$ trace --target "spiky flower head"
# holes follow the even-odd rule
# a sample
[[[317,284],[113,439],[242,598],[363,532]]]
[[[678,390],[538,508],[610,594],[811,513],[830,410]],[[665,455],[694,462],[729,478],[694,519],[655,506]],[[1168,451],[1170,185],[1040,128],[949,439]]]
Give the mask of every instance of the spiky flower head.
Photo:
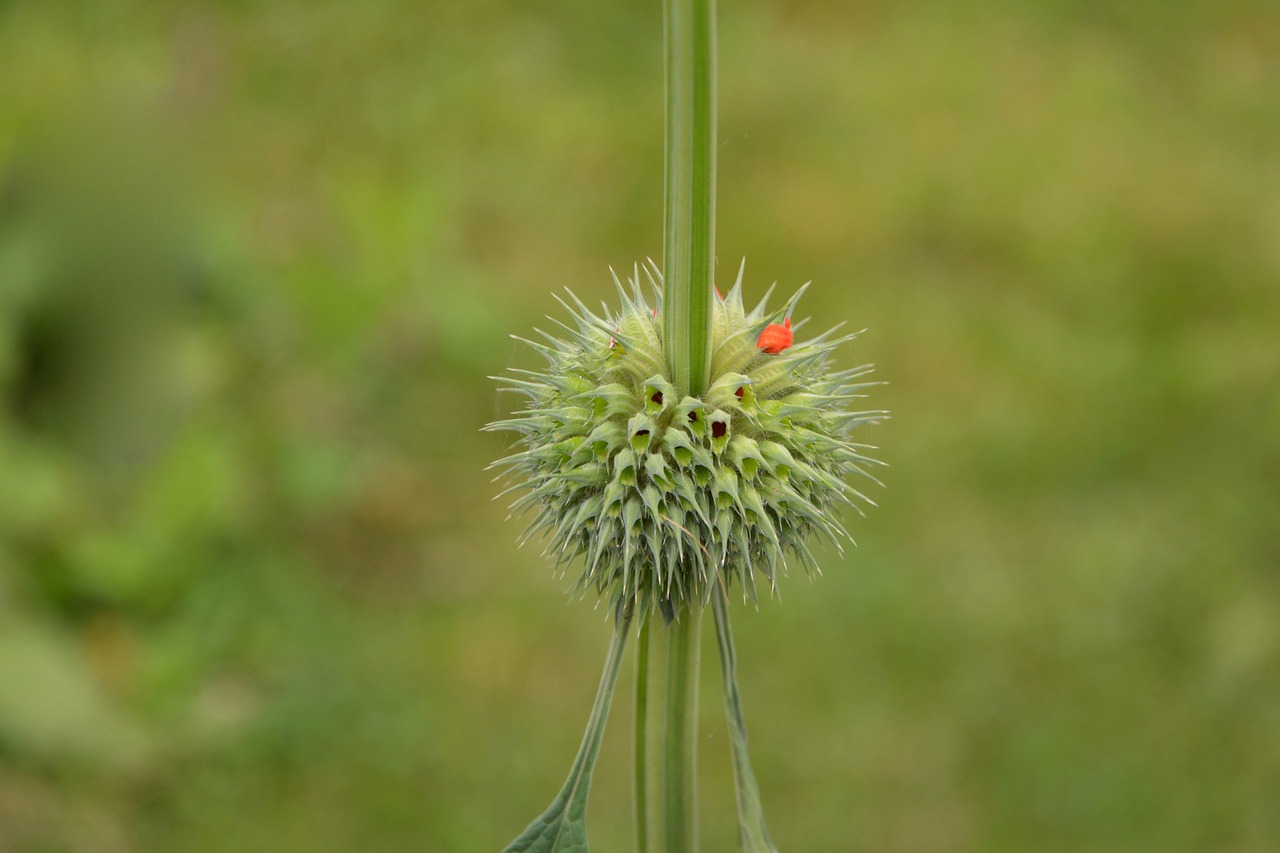
[[[812,338],[794,341],[791,315],[804,287],[779,311],[767,310],[766,299],[749,312],[743,307],[741,269],[733,289],[713,303],[710,384],[700,399],[685,395],[671,384],[662,338],[660,274],[654,266],[645,270],[654,306],[646,298],[638,267],[626,288],[614,277],[622,309],[595,314],[571,293],[561,302],[573,318],[554,335],[539,331],[545,342],[524,341],[545,356],[548,367],[539,371],[513,370],[496,381],[528,398],[522,411],[485,428],[519,433],[518,450],[495,463],[513,475],[509,491],[525,490],[512,509],[535,513],[521,541],[541,532],[558,567],[583,557],[579,591],[594,589],[620,612],[625,608],[641,613],[656,605],[668,620],[684,606],[704,604],[715,583],[739,583],[745,596],[754,600],[760,579],[773,589],[790,553],[815,572],[818,568],[806,540],[822,533],[839,549],[848,536],[837,516],[839,506],[873,502],[845,479],[853,474],[878,483],[868,469],[877,464],[851,436],[856,427],[881,421],[885,412],[846,410],[869,384],[870,365],[832,372],[828,362],[833,349],[857,335],[837,335],[838,327]]]

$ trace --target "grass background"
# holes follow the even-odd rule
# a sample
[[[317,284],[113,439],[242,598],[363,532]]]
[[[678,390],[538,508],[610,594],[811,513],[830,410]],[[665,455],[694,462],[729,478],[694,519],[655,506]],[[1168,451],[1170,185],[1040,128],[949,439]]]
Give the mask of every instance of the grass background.
[[[549,294],[567,285],[590,300],[609,296],[608,271],[661,253],[661,14],[657,1],[34,2],[0,2],[0,852],[497,850],[546,804],[569,767],[602,663],[609,627],[592,602],[568,603],[532,547],[521,551],[483,467],[505,447],[478,427],[504,412],[486,376],[531,359],[508,340],[557,310]],[[851,525],[860,547],[813,581],[793,574],[778,601],[736,613],[742,684],[770,829],[783,851],[1270,851],[1280,845],[1280,228],[1280,11],[1273,2],[721,2],[719,257],[724,280],[746,255],[748,294],[815,281],[804,307],[817,321],[870,328],[842,359],[877,362],[892,420],[868,435],[891,465],[877,511]],[[704,849],[734,850],[732,793],[714,654],[704,656],[702,803]],[[629,849],[629,707],[621,691],[591,800],[591,837],[600,851]]]

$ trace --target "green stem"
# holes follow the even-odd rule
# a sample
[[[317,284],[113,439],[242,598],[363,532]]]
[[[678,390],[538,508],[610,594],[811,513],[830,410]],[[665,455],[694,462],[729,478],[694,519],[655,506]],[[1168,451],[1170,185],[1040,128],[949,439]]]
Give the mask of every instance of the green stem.
[[[729,617],[727,594],[723,586],[718,585],[712,596],[717,639],[721,668],[737,801],[741,850],[745,853],[778,853],[766,829],[758,786],[749,764],[747,734],[736,676],[736,654]]]
[[[646,741],[646,731],[648,724],[648,702],[650,634],[651,619],[645,618],[640,628],[637,640],[634,718],[634,771],[633,784],[634,812],[633,817],[636,836],[636,853],[646,853],[648,846],[649,803],[647,797],[647,775],[648,771]]]
[[[690,606],[666,629],[671,633],[667,656],[666,723],[663,776],[665,782],[666,842],[665,849],[673,853],[697,850],[696,789],[698,671],[699,667],[701,607]]]
[[[665,110],[664,278],[663,323],[664,346],[673,383],[682,393],[700,397],[709,383],[714,250],[716,125],[715,90],[715,0],[664,0]],[[694,853],[697,849],[696,800],[697,695],[702,601],[684,604],[669,624],[658,623],[659,607],[649,611],[639,633],[635,701],[635,792],[636,841],[638,853]]]
[[[574,853],[587,850],[585,815],[592,774],[598,756],[631,622],[632,614],[628,611],[616,617],[613,637],[586,731],[566,781],[549,807],[514,841],[504,849],[503,853]]]
[[[699,397],[708,385],[710,364],[710,320],[714,257],[716,171],[715,0],[664,0],[665,101],[664,296],[663,325],[666,351],[674,385],[683,392]]]
[[[645,701],[643,743],[638,743],[637,768],[637,783],[643,782],[643,792],[637,791],[637,850],[641,853],[694,853],[697,849],[696,792],[697,708],[702,607],[684,608],[669,625],[655,624],[641,637],[644,647],[637,658],[645,658],[644,675],[637,680],[637,702]]]

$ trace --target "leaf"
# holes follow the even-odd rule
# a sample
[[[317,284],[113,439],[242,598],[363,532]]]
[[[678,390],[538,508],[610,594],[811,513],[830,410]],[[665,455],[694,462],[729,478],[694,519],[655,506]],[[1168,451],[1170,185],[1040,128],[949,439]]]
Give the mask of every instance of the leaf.
[[[616,683],[630,622],[630,614],[615,619],[615,629],[600,683],[584,737],[569,774],[562,788],[545,812],[540,816],[514,841],[504,849],[503,853],[587,853],[588,849],[585,815],[591,777],[598,754]]]
[[[741,847],[744,853],[777,853],[766,828],[757,784],[749,764],[746,731],[736,679],[736,657],[730,625],[726,594],[721,586],[713,597],[717,640],[724,686],[726,713],[729,726],[732,760],[736,788]]]

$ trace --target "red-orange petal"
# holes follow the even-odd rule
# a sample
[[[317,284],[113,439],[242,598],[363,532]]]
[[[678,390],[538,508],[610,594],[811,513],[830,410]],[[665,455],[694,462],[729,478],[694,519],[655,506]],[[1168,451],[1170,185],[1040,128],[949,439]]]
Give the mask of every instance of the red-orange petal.
[[[782,324],[768,324],[761,333],[757,341],[757,347],[769,354],[778,354],[793,345],[793,335],[789,316]]]

